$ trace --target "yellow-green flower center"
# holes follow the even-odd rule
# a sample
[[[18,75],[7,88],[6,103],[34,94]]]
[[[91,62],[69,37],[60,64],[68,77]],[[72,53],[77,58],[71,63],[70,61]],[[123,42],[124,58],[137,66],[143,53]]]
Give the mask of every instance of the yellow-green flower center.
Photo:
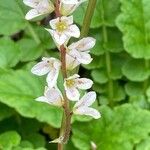
[[[69,87],[73,87],[75,85],[75,81],[73,80],[67,80],[66,82],[66,86]]]
[[[66,22],[60,21],[57,23],[56,24],[56,29],[58,32],[62,32],[66,30],[68,26]]]

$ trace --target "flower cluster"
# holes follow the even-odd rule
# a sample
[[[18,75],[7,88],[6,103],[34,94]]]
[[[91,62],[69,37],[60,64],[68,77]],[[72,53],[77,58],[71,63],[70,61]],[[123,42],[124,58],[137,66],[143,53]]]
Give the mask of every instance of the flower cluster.
[[[78,27],[73,22],[73,16],[71,15],[81,3],[86,0],[59,0],[59,6],[58,11],[62,15],[52,20],[51,19],[49,23],[51,28],[50,29],[46,29],[50,34],[59,50],[60,52],[62,44],[66,51],[65,55],[66,65],[65,67],[67,71],[74,69],[81,64],[89,64],[92,60],[91,56],[89,53],[91,48],[93,48],[95,44],[95,39],[91,37],[87,37],[80,40],[69,45],[68,44],[71,37],[78,38],[80,37],[80,31]],[[92,80],[85,78],[81,78],[78,74],[74,74],[64,79],[64,87],[67,99],[71,101],[76,102],[72,110],[73,113],[79,115],[88,115],[96,119],[100,118],[100,113],[95,109],[90,107],[96,99],[96,93],[93,91],[86,93],[82,98],[80,95],[80,90],[86,90],[91,88],[93,84]],[[41,62],[37,63],[32,69],[31,72],[36,75],[40,76],[48,74],[46,79],[47,83],[44,94],[40,97],[35,100],[42,102],[45,102],[54,106],[63,107],[65,100],[63,95],[57,86],[57,81],[60,70],[62,66],[62,62],[54,57],[47,58],[43,57]],[[39,16],[48,14],[54,11],[55,8],[53,3],[48,0],[22,0],[25,4],[32,8],[26,15],[26,19],[29,20]]]

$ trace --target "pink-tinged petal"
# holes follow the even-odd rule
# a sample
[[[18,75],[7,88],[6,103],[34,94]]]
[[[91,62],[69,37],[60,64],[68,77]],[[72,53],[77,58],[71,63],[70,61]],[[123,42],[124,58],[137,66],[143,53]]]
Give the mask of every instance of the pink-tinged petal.
[[[68,54],[76,59],[78,59],[76,60],[82,64],[88,64],[92,62],[90,61],[94,60],[90,57],[92,56],[86,52],[81,52],[75,49],[73,49],[69,51]]]
[[[83,90],[87,89],[90,89],[92,87],[93,83],[93,81],[89,79],[85,78],[78,78],[80,79],[76,79],[76,84],[79,89],[85,89]]]
[[[70,37],[65,34],[61,34],[56,31],[50,29],[46,29],[51,35],[54,41],[59,45],[61,45],[67,42],[70,38]]]
[[[75,104],[74,108],[83,107],[87,107],[93,104],[96,99],[96,93],[93,91],[87,93],[80,99],[82,100],[80,100]]]
[[[71,50],[70,51],[69,49],[68,54],[76,59],[81,57],[81,53],[80,55],[81,52],[77,51],[79,50],[73,49]]]
[[[60,70],[61,64],[61,62],[59,60],[55,59],[53,65],[56,70]]]
[[[83,115],[85,115],[93,117],[95,119],[99,119],[101,116],[99,112],[100,111],[95,110],[97,109],[86,107],[80,107],[74,110],[74,114]]]
[[[66,80],[70,80],[79,78],[80,76],[77,74],[75,74],[71,76],[66,79]]]
[[[62,106],[63,104],[63,98],[61,93],[59,89],[55,87],[56,88],[52,88],[48,87],[45,91],[44,95],[45,95],[46,98],[48,103],[52,105],[58,106]]]
[[[69,25],[73,24],[73,16],[71,16],[65,17],[67,16],[62,16],[61,19],[61,21],[65,22],[68,26]]]
[[[63,16],[67,16],[71,14],[77,9],[79,5],[85,1],[87,0],[77,0],[79,1],[75,0],[72,1],[68,0],[61,0],[60,7],[60,11]]]
[[[39,4],[40,0],[23,0],[23,3],[28,6],[33,8],[37,8],[35,7]]]
[[[48,0],[40,0],[40,1],[37,7],[36,8],[39,12],[39,13],[43,14],[52,13],[50,12],[54,11],[54,6],[52,2]]]
[[[31,70],[32,73],[36,75],[41,76],[47,74],[50,70],[49,64],[45,61],[44,61],[37,63]]]
[[[77,42],[73,43],[68,47],[70,50],[75,49],[79,51],[88,51],[92,48],[93,48],[96,42],[96,40],[95,39],[91,37],[86,37],[88,38],[84,38],[80,40]]]
[[[51,72],[49,72],[47,77],[46,80],[48,84],[49,88],[55,87],[57,83],[57,79],[59,74],[59,70],[58,70],[54,68],[49,71]]]
[[[72,88],[65,88],[66,92],[67,98],[72,101],[78,101],[80,96],[80,95],[79,91],[75,88],[74,87]]]
[[[91,59],[91,55],[85,52],[80,52],[80,56],[76,58],[78,59],[77,60],[82,64],[86,64],[84,65],[89,64],[90,64],[93,59],[92,57]]]
[[[30,20],[41,15],[42,14],[38,14],[40,13],[35,9],[31,9],[26,15],[25,18],[26,20]]]
[[[66,69],[68,70],[72,70],[78,66],[79,65],[81,64],[73,57],[67,54],[66,55]]]
[[[56,29],[56,23],[60,22],[59,21],[59,16],[58,18],[50,20],[50,22],[49,22],[52,29]]]
[[[67,16],[74,12],[77,7],[78,4],[68,4],[60,3],[60,12],[63,16]]]
[[[71,37],[79,38],[80,36],[80,32],[79,28],[75,25],[70,25],[66,31],[65,30],[65,34]]]

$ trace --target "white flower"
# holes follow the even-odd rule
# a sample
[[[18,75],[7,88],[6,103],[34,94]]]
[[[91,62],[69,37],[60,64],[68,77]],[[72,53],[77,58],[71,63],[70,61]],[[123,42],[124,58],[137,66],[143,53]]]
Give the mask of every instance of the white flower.
[[[60,0],[60,12],[63,16],[67,16],[74,12],[79,5],[85,1],[87,0]]]
[[[75,101],[79,100],[80,94],[78,90],[80,89],[84,89],[83,90],[91,88],[93,84],[93,81],[89,79],[85,78],[79,78],[80,76],[76,74],[73,74],[75,75],[68,77],[70,78],[65,79],[64,85],[66,92],[66,94],[69,100]]]
[[[79,28],[75,25],[73,23],[73,16],[68,16],[70,17],[61,16],[63,17],[59,17],[50,21],[50,25],[52,29],[46,29],[52,36],[52,37],[56,43],[56,44],[61,45],[67,42],[70,38],[70,37],[74,37],[78,38],[80,36],[80,32]]]
[[[36,99],[36,101],[43,102],[56,106],[61,107],[63,104],[63,97],[61,93],[57,87],[53,88],[46,87],[45,89],[44,96],[42,96]]]
[[[81,100],[78,101],[75,105],[73,109],[73,113],[75,114],[82,115],[88,115],[96,119],[100,118],[101,116],[100,114],[96,109],[88,107],[91,106],[93,104],[96,99],[96,93],[92,91],[93,92],[89,92],[82,97]]]
[[[95,44],[96,40],[95,39],[91,37],[86,37],[88,38],[84,38],[80,40],[77,42],[73,43],[69,46],[67,50],[67,54],[75,58],[79,63],[80,64],[89,64],[92,60],[92,59],[89,53],[91,48],[93,48]],[[69,63],[68,61],[67,63]]]
[[[54,6],[52,2],[48,0],[23,0],[24,3],[28,6],[32,8],[34,9],[32,9],[26,14],[25,18],[28,20],[32,19],[41,15],[47,14],[52,12],[53,10],[54,12]]]
[[[54,58],[47,58],[43,57],[41,62],[37,63],[31,70],[32,73],[36,75],[41,76],[47,74],[48,74],[47,79],[48,86],[51,88],[55,86],[57,82],[57,79],[58,77],[61,64],[60,61]]]

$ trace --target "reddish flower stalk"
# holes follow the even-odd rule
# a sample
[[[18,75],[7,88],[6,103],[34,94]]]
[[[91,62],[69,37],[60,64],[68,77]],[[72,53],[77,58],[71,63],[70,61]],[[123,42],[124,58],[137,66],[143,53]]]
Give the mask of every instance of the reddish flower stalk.
[[[63,136],[63,140],[62,142],[64,143],[58,143],[58,150],[63,150],[63,144],[67,143],[68,140],[70,135],[71,127],[71,118],[72,114],[70,113],[69,100],[68,101],[65,91],[64,94],[64,107],[63,105],[64,111],[64,115],[66,115],[62,118],[64,119],[66,119],[62,121],[61,129],[60,130],[60,134],[63,134],[59,136]],[[62,69],[61,67],[63,76],[64,79],[67,78],[66,62],[66,49],[63,44],[62,46],[61,44],[60,48],[61,58]],[[56,17],[61,17],[60,10],[59,12],[59,7],[60,3],[59,0],[55,0],[55,13]]]

